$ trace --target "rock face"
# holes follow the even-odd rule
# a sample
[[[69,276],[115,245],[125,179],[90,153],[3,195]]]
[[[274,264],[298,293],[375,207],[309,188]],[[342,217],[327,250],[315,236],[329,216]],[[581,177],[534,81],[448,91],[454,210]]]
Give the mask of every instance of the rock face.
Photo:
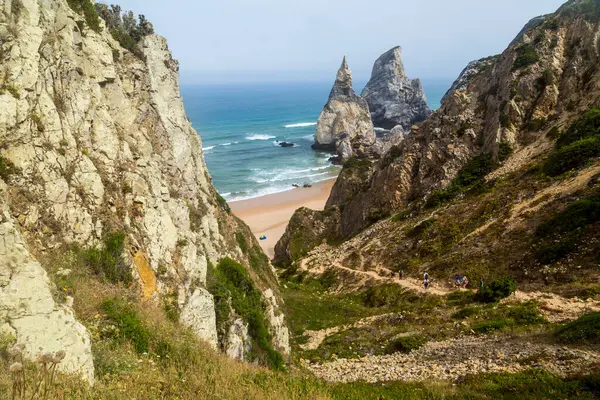
[[[319,116],[313,148],[330,151],[334,151],[344,160],[350,157],[356,152],[360,152],[366,147],[373,145],[376,139],[367,104],[364,99],[357,95],[352,87],[352,75],[345,57],[338,72],[335,83],[330,93],[328,102]]]
[[[368,104],[373,123],[377,127],[391,129],[398,125],[407,130],[414,124],[425,120],[431,112],[427,104],[426,97],[419,79],[412,80],[406,77],[401,55],[401,47],[395,47],[379,57],[374,64],[371,77],[361,94]]]
[[[25,280],[37,275],[38,294],[48,303],[42,309],[20,314],[8,310],[8,316],[38,318],[44,314],[65,319],[64,332],[53,342],[48,340],[48,347],[77,347],[78,360],[73,359],[70,367],[92,377],[88,339],[82,326],[45,295],[51,285],[40,266],[27,256],[28,248],[53,249],[72,242],[84,247],[100,244],[107,233],[118,231],[126,233],[125,257],[139,283],[141,295],[158,300],[164,294],[176,292],[183,322],[213,346],[217,346],[214,305],[206,283],[207,267],[228,256],[250,266],[248,250],[260,252],[258,244],[244,224],[232,216],[212,185],[203,157],[201,140],[187,119],[179,90],[177,61],[173,60],[165,39],[156,35],[146,36],[139,45],[143,57],[138,57],[123,48],[114,40],[101,21],[101,32],[88,28],[83,16],[72,11],[65,0],[20,0],[20,13],[11,9],[14,1],[0,1],[0,62],[3,66],[0,76],[0,161],[15,166],[12,175],[1,170],[0,181],[8,185],[0,200],[7,207],[8,222],[18,232],[12,235],[23,255],[7,266],[12,271],[2,283],[14,281],[22,272]],[[36,344],[47,341],[38,324],[10,323],[17,337]],[[276,278],[269,267],[249,272],[260,290],[272,289],[278,295]],[[247,237],[248,246],[242,252],[236,239],[236,232]],[[9,310],[16,306],[11,296],[2,306]],[[270,328],[284,329],[278,317]]]
[[[0,180],[0,321],[0,333],[9,335],[25,346],[25,356],[33,358],[41,352],[53,353],[63,349],[66,354],[65,360],[59,365],[65,372],[79,373],[85,380],[93,384],[94,374],[90,337],[85,327],[75,320],[75,316],[69,305],[58,305],[52,297],[48,275],[44,269],[29,252],[26,244],[12,219],[8,208],[2,200],[6,194],[7,187]]]

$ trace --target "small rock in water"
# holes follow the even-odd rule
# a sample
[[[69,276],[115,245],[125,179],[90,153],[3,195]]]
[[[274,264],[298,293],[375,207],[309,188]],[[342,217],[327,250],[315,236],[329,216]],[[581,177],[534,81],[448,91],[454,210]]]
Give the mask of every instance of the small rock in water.
[[[278,142],[279,146],[284,147],[293,147],[296,145],[293,143],[288,142],[282,141],[284,142]]]

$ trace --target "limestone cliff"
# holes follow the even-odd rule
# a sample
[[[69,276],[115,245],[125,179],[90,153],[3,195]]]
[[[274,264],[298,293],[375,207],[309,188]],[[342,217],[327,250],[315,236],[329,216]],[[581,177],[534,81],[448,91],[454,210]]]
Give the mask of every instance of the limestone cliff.
[[[596,104],[600,95],[597,40],[600,29],[600,4],[591,0],[571,0],[554,13],[534,20],[501,55],[471,63],[463,72],[446,95],[440,109],[436,111],[403,141],[392,149],[357,182],[357,174],[342,174],[341,178],[352,176],[352,185],[337,182],[328,205],[341,208],[341,215],[335,218],[340,224],[338,231],[343,238],[349,238],[376,221],[404,209],[410,204],[417,206],[426,202],[435,204],[441,193],[436,191],[449,185],[461,170],[472,160],[483,160],[502,174],[517,169],[552,148],[552,139],[545,134],[553,128],[562,129]],[[501,158],[512,151],[514,155],[506,166],[500,166]],[[290,224],[286,237],[292,237],[296,228]],[[357,168],[356,163],[344,168]],[[345,188],[343,196],[337,188]],[[283,242],[278,248],[287,248]]]
[[[420,80],[416,79],[412,80],[406,77],[400,47],[395,47],[379,57],[374,64],[370,79],[360,95],[367,101],[373,122],[376,127],[391,129],[400,124],[405,129],[410,129],[413,124],[424,121],[431,114]]]
[[[363,152],[365,148],[374,144],[376,139],[367,104],[361,97],[357,95],[352,87],[352,75],[345,57],[339,69],[327,103],[319,116],[313,148],[330,151],[335,151],[342,160],[346,160],[354,154]]]
[[[30,345],[29,350],[64,348],[70,356],[69,368],[81,371],[92,380],[89,337],[68,308],[53,302],[49,295],[51,284],[36,258],[49,250],[77,244],[81,247],[100,246],[103,238],[116,231],[125,234],[125,262],[140,286],[140,295],[150,300],[175,293],[182,322],[215,347],[219,344],[224,349],[231,345],[223,334],[218,338],[213,297],[208,290],[206,270],[227,255],[252,268],[247,269],[269,305],[270,328],[279,351],[288,352],[287,329],[278,309],[281,304],[276,279],[267,260],[246,226],[230,214],[227,206],[214,189],[203,158],[201,140],[186,117],[178,85],[178,64],[171,56],[165,39],[156,35],[145,36],[138,45],[140,54],[134,54],[120,46],[100,19],[98,29],[92,29],[84,16],[72,10],[65,0],[1,0],[0,7],[0,200],[2,211],[0,254],[12,255],[0,263],[0,315],[13,335]],[[33,279],[40,288],[30,293],[24,286]],[[245,247],[240,249],[240,237],[245,238]],[[46,324],[35,323],[45,317]]]

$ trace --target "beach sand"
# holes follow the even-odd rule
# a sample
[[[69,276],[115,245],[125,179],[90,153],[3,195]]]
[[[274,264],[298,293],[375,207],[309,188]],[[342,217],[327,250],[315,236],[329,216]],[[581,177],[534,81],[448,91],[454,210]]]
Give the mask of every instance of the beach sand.
[[[259,242],[264,251],[272,259],[274,255],[274,247],[283,234],[295,210],[301,207],[306,207],[316,210],[323,210],[335,180],[332,179],[314,184],[312,188],[297,188],[285,192],[268,195],[251,199],[231,202],[229,204],[234,214],[245,222],[251,229],[258,241],[260,236],[266,235],[267,239]]]

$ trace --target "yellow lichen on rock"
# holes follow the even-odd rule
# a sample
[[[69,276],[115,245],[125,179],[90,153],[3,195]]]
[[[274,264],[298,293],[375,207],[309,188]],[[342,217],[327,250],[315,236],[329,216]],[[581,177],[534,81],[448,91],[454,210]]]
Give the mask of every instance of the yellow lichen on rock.
[[[157,282],[156,277],[149,263],[147,258],[143,252],[139,251],[135,254],[133,261],[136,268],[139,274],[140,279],[142,287],[142,298],[151,298],[154,292],[156,292],[157,286]]]

